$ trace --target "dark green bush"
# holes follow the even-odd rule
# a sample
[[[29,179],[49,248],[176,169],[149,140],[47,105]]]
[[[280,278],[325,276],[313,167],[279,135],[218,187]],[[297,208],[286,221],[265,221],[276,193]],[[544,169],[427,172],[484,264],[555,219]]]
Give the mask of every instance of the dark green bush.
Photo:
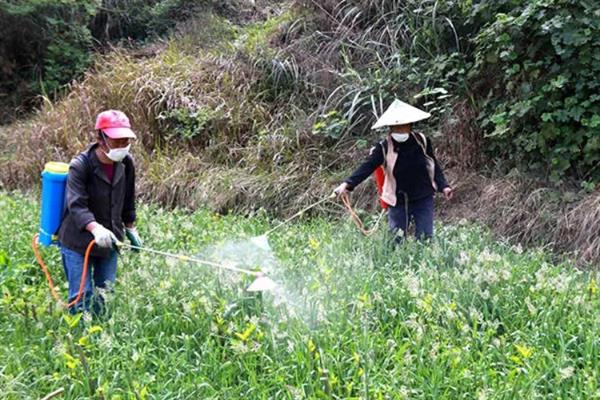
[[[338,111],[348,123],[345,128],[349,134],[335,133],[339,138],[364,137],[375,118],[395,96],[427,109],[435,116],[428,124],[434,131],[456,118],[451,113],[457,104],[466,104],[480,116],[476,123],[488,155],[508,168],[515,167],[537,172],[558,182],[569,176],[588,182],[600,181],[600,71],[600,9],[596,0],[487,0],[476,2],[461,0],[438,2],[411,0],[382,2],[376,0],[348,1],[299,2],[311,15],[308,20],[315,32],[312,42],[302,39],[323,63],[314,65],[311,76],[323,77],[322,70],[326,68],[333,73],[318,81],[310,82],[311,86],[322,86],[328,97],[323,106],[322,116],[331,110]],[[325,121],[318,121],[319,130],[328,131]]]
[[[0,5],[0,56],[0,92],[4,94],[0,100],[14,106],[22,104],[27,105],[31,97],[41,93],[54,94],[64,85],[83,72],[89,64],[92,38],[87,27],[96,12],[92,1],[56,0],[35,0],[19,1],[1,0]]]
[[[482,102],[480,118],[488,138],[490,150],[511,160],[515,166],[524,166],[543,171],[556,180],[570,173],[582,179],[600,181],[600,95],[600,40],[600,10],[596,1],[568,0],[535,0],[518,2],[508,13],[498,13],[478,34],[475,40],[475,66],[471,78],[475,90]]]
[[[229,3],[212,0],[7,0],[0,0],[0,96],[0,109],[9,110],[0,114],[0,123],[12,119],[15,109],[20,108],[26,111],[36,104],[35,97],[41,93],[53,98],[66,84],[79,77],[89,65],[94,45],[125,40],[135,42],[165,34],[179,21],[186,19],[200,9],[210,7],[217,10],[226,10]]]

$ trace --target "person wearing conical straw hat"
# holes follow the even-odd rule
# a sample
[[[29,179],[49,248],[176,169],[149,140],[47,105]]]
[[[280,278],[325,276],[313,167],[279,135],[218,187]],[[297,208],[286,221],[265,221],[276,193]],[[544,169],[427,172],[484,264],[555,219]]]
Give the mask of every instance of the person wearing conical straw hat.
[[[338,195],[345,194],[351,191],[382,165],[384,172],[384,181],[380,199],[388,205],[388,217],[390,229],[396,234],[399,242],[405,236],[410,220],[414,220],[416,237],[420,239],[433,237],[433,226],[434,196],[436,192],[442,193],[447,201],[453,197],[453,191],[446,181],[442,170],[435,157],[431,140],[421,133],[413,130],[413,123],[430,118],[430,114],[408,104],[396,99],[374,125],[371,129],[388,128],[388,133],[385,139],[373,146],[367,159],[341,184],[334,190]]]

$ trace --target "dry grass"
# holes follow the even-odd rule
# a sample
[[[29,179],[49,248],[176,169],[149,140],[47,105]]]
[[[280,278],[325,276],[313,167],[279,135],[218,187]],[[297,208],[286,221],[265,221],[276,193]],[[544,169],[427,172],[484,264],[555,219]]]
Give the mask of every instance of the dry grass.
[[[0,153],[0,187],[7,189],[26,189],[37,185],[43,164],[50,160],[68,160],[87,145],[93,137],[93,124],[96,113],[107,108],[118,108],[129,114],[140,139],[134,149],[139,174],[138,189],[141,199],[160,203],[168,207],[208,207],[223,213],[235,211],[249,214],[263,207],[272,215],[286,216],[327,195],[367,151],[356,149],[356,137],[343,137],[332,146],[331,142],[312,134],[312,126],[320,112],[328,107],[326,98],[343,108],[344,99],[351,98],[353,127],[369,122],[372,99],[367,95],[360,97],[361,86],[345,88],[347,93],[331,94],[341,83],[336,71],[341,61],[339,50],[343,40],[328,41],[326,37],[303,34],[304,24],[284,18],[282,26],[254,27],[235,46],[224,48],[215,37],[234,34],[230,27],[217,25],[223,21],[213,18],[202,18],[180,26],[178,38],[153,47],[149,58],[138,50],[133,54],[118,49],[98,59],[94,70],[89,72],[81,82],[73,83],[67,97],[55,103],[46,102],[35,117],[0,129],[0,138],[5,146]],[[488,178],[469,172],[484,165],[481,137],[474,123],[476,113],[467,102],[456,102],[451,117],[441,123],[442,138],[436,141],[440,159],[457,191],[457,199],[440,207],[441,218],[452,221],[463,218],[481,221],[503,236],[526,245],[547,245],[558,251],[574,253],[582,263],[600,263],[600,194],[596,193],[565,202],[562,193],[524,177]],[[332,27],[332,35],[361,44],[379,34],[384,35],[377,43],[407,43],[401,25],[396,32],[387,31],[383,22],[375,29],[364,31],[360,17],[348,20],[344,15],[352,16],[352,7],[347,3],[309,2],[325,10],[322,25]],[[179,128],[169,117],[170,110],[183,110],[191,114],[204,107],[215,111],[198,136],[188,140],[178,136]],[[373,183],[369,182],[358,188],[352,196],[357,208],[373,211],[377,206]],[[355,61],[374,52],[373,47],[349,52]],[[276,44],[279,50],[264,49],[265,43]],[[197,26],[204,26],[207,37],[198,32]],[[372,56],[365,63],[378,62]],[[393,18],[394,13],[386,13],[386,18]],[[341,215],[344,210],[333,207]]]
[[[456,186],[456,198],[449,204],[440,204],[440,211],[443,219],[454,222],[464,218],[483,223],[492,228],[495,233],[514,242],[520,243],[526,246],[545,246],[559,253],[565,253],[577,259],[580,265],[600,266],[600,191],[589,194],[576,194],[546,186],[534,179],[520,176],[495,178],[486,177],[468,172],[455,170],[448,172]]]

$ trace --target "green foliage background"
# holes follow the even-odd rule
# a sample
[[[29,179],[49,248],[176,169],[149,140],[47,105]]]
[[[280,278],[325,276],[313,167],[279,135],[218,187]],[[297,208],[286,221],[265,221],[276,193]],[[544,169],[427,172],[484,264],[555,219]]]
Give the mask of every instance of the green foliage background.
[[[326,62],[337,65],[338,78],[330,91],[327,106],[342,112],[348,121],[347,130],[362,138],[372,122],[371,114],[380,114],[395,96],[419,104],[436,115],[440,130],[455,117],[456,105],[465,105],[476,114],[473,122],[464,117],[463,125],[474,124],[487,155],[484,161],[503,159],[506,170],[515,167],[542,175],[560,183],[562,178],[569,176],[585,181],[599,182],[600,178],[600,104],[597,89],[600,85],[600,42],[596,39],[600,33],[600,9],[595,1],[556,0],[512,1],[410,1],[375,1],[315,2],[307,1],[304,5],[312,14],[312,28],[326,32],[318,39],[318,46],[327,48],[332,56]],[[345,136],[338,121],[333,122],[329,132],[320,120],[316,130],[328,138]],[[461,134],[445,128],[449,137]]]
[[[597,2],[573,0],[538,0],[521,2],[506,13],[499,13],[480,30],[475,40],[475,62],[471,80],[475,91],[481,99],[481,123],[491,140],[490,150],[504,155],[519,166],[528,165],[536,169],[544,169],[556,180],[568,172],[574,172],[579,177],[596,181],[600,178],[600,97],[597,90],[600,86],[600,9]]]
[[[375,0],[259,2],[188,0],[28,0],[24,2],[0,0],[0,29],[2,34],[0,74],[4,103],[27,105],[37,93],[54,94],[88,68],[95,44],[143,42],[170,33],[164,53],[143,65],[134,58],[118,58],[113,72],[132,76],[115,76],[105,82],[94,74],[112,75],[101,61],[86,82],[90,102],[119,108],[144,116],[135,125],[152,136],[151,149],[166,142],[184,152],[203,150],[209,161],[220,165],[224,148],[250,148],[250,154],[263,157],[258,161],[240,151],[226,159],[229,165],[262,164],[263,160],[296,160],[299,152],[307,166],[337,170],[349,168],[345,162],[329,157],[331,147],[351,152],[363,148],[374,138],[369,126],[396,96],[426,109],[434,115],[427,128],[447,152],[449,165],[480,168],[495,165],[504,173],[515,168],[559,184],[572,179],[584,190],[593,191],[600,180],[600,87],[599,10],[595,1],[556,0],[444,1],[406,0]],[[167,68],[170,73],[147,83],[135,73],[141,71]],[[266,133],[275,136],[285,149],[272,146],[266,154],[259,148]],[[240,23],[242,10],[249,8],[255,19]],[[189,22],[186,30],[171,31],[177,21]],[[143,82],[142,87],[129,87],[135,96],[125,99],[125,87]],[[155,86],[147,99],[139,93]]]
[[[99,45],[123,40],[139,42],[164,34],[178,22],[191,16],[195,10],[218,3],[211,0],[194,1],[189,0],[13,0],[0,0],[0,83],[0,91],[3,95],[2,101],[13,107],[21,106],[26,111],[36,104],[35,96],[42,94],[52,99],[61,92],[65,85],[81,75],[90,65],[93,49]],[[10,115],[0,115],[0,121],[9,119]],[[218,8],[226,8],[222,3]]]

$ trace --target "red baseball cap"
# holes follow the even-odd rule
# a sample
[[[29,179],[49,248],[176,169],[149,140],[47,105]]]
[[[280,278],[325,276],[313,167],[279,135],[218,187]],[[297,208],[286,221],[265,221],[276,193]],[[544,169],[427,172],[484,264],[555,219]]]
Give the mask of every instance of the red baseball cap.
[[[100,113],[97,117],[95,127],[96,130],[102,130],[110,139],[133,138],[137,137],[131,129],[130,123],[128,117],[123,112],[116,110],[108,110]]]

